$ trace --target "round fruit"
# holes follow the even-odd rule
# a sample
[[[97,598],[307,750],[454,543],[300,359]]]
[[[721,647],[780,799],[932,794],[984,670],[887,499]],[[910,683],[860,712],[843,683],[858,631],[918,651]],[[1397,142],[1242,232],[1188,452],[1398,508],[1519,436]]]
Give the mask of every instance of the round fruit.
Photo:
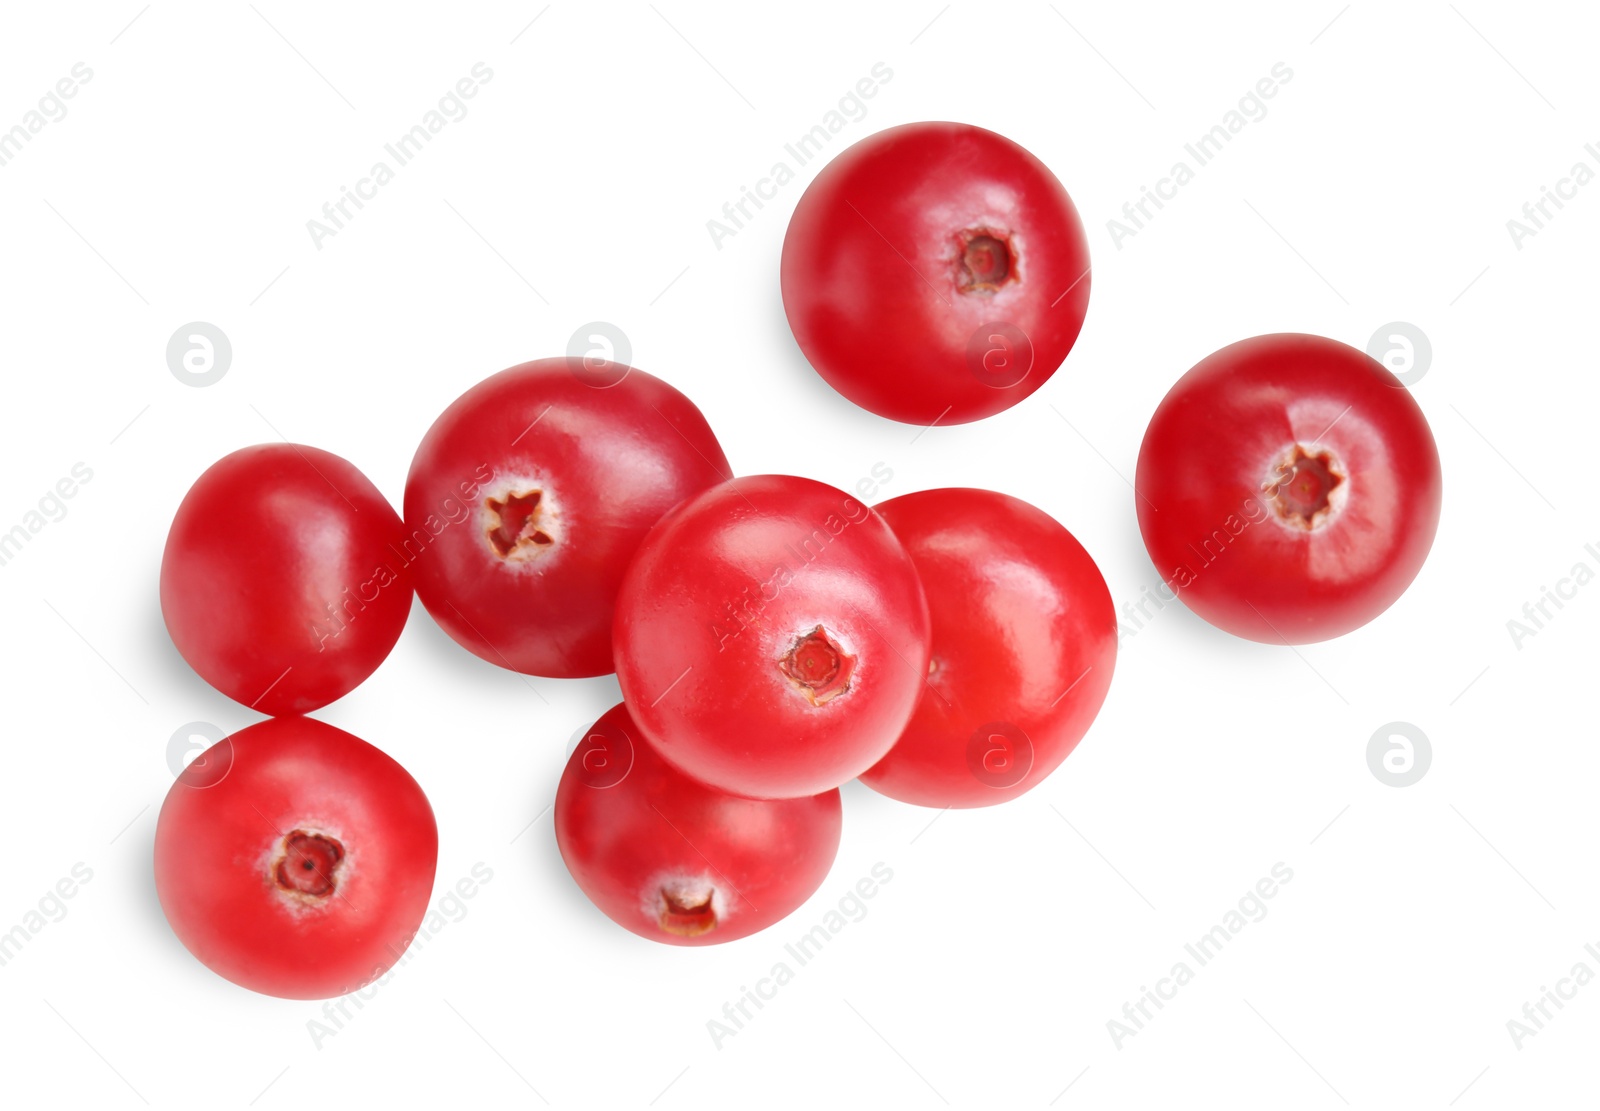
[[[345,995],[378,979],[400,958],[423,920],[435,877],[437,835],[433,812],[417,782],[384,752],[345,732],[309,718],[283,717],[257,723],[211,746],[187,767],[169,791],[157,821],[154,876],[162,909],[178,938],[206,966],[234,983],[264,994],[297,1000]]]
[[[638,935],[669,944],[704,945],[734,940],[768,927],[796,909],[818,889],[833,863],[840,840],[841,802],[837,789],[812,797],[771,800],[744,799],[698,783],[669,766],[644,742],[625,705],[618,704],[599,719],[573,753],[560,780],[554,810],[555,831],[562,856],[577,884],[607,916]]]
[[[1169,590],[1209,623],[1242,637],[1274,644],[1306,644],[1344,634],[1372,620],[1400,596],[1419,572],[1435,536],[1443,491],[1435,440],[1417,403],[1392,374],[1363,352],[1324,337],[1277,333],[1241,341],[1209,355],[1180,379],[1157,408],[1144,437],[1136,473],[1137,514],[1145,545]]]
[[[787,231],[781,261],[782,296],[790,326],[803,353],[820,375],[846,398],[879,415],[914,424],[960,424],[1001,412],[1029,396],[1052,375],[1070,351],[1085,320],[1090,288],[1088,243],[1069,195],[1047,167],[1021,146],[992,132],[963,124],[924,122],[890,128],[852,145],[825,167],[801,197]]]
[[[562,678],[595,676],[612,671],[611,620],[618,584],[641,539],[661,515],[684,498],[731,475],[726,458],[698,408],[677,390],[648,374],[619,364],[578,364],[567,359],[546,359],[515,366],[483,381],[452,403],[427,432],[412,463],[404,498],[408,549],[415,549],[417,592],[431,615],[454,640],[486,660],[522,673]]]
[[[904,733],[887,755],[860,778],[868,786],[898,800],[930,807],[977,807],[1012,799],[1036,785],[1067,757],[1093,722],[1109,689],[1116,656],[1117,626],[1112,600],[1095,562],[1071,534],[1047,514],[1018,499],[983,489],[936,489],[898,497],[876,507],[911,556],[927,592],[932,624],[928,687]]]
[[[321,707],[354,689],[387,657],[404,627],[412,601],[412,573],[400,546],[405,533],[399,517],[366,476],[343,458],[315,448],[284,443],[261,445],[232,452],[203,473],[181,502],[168,535],[160,573],[160,601],[166,625],[179,652],[202,678],[231,698],[268,714],[299,714]]]
[[[928,610],[912,561],[881,518],[846,493],[811,480],[786,476],[740,477],[693,497],[664,518],[643,543],[618,596],[616,635],[618,680],[639,727],[664,758],[683,772],[722,790],[759,799],[814,795],[848,781],[879,760],[903,730],[925,681],[928,657]]]

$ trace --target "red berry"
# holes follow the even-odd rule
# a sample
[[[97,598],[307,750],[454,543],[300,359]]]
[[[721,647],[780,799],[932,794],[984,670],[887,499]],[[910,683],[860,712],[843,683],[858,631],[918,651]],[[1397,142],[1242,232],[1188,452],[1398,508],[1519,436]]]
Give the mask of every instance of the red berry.
[[[1024,148],[998,134],[963,124],[922,122],[891,128],[853,144],[825,167],[801,197],[786,234],[781,263],[782,297],[790,326],[800,347],[817,372],[844,396],[874,413],[904,422],[953,424],[977,420],[1016,405],[1046,382],[1071,350],[1086,316],[1090,285],[1087,241],[1071,198],[1047,167]]]
[[[1275,334],[1233,343],[1201,361],[1174,385],[1153,415],[1140,450],[1135,483],[1139,525],[1153,562],[1169,589],[1205,620],[1236,635],[1267,643],[1298,644],[1328,639],[1356,629],[1380,614],[1402,594],[1421,568],[1437,530],[1442,494],[1440,463],[1431,431],[1416,401],[1394,376],[1362,351],[1312,334]]]
[[[310,718],[283,717],[260,722],[217,743],[194,760],[171,787],[158,818],[155,851],[155,886],[166,917],[184,946],[215,973],[252,990],[285,998],[314,999],[344,995],[382,976],[403,954],[422,921],[433,886],[438,848],[434,815],[419,785],[400,765],[371,744]]]
[[[347,460],[313,447],[270,443],[242,449],[223,458],[202,474],[179,505],[166,544],[159,580],[162,614],[177,649],[202,678],[231,698],[268,714],[298,714],[321,707],[354,689],[385,659],[403,630],[413,599],[411,572],[400,547],[405,532],[398,515],[368,479]]]
[[[616,638],[618,682],[640,728],[666,760],[694,778],[731,792],[761,799],[813,795],[847,782],[881,758],[908,721],[927,672],[928,609],[912,562],[884,521],[858,500],[825,484],[790,476],[757,476],[723,483],[683,503],[650,533],[624,580],[617,607]]]
[[[486,660],[523,673],[555,677],[595,676],[612,671],[612,616],[618,584],[642,537],[677,502],[731,475],[726,458],[700,411],[680,392],[644,372],[616,364],[597,377],[592,366],[574,368],[567,359],[546,359],[515,366],[481,382],[451,404],[425,435],[411,466],[405,493],[406,544],[416,562],[417,592],[430,613],[451,638]]]
[[[733,940],[765,928],[791,913],[817,890],[832,864],[840,841],[841,804],[838,790],[800,799],[758,800],[734,796],[692,780],[665,763],[642,738],[625,705],[618,704],[599,719],[569,759],[558,788],[553,819],[559,848],[576,883],[605,914],[636,934],[671,945],[704,945]]]
[[[890,752],[860,778],[873,789],[902,801],[933,807],[976,807],[1012,799],[1035,786],[1067,757],[1093,722],[1109,688],[1116,657],[1117,625],[1111,597],[1096,564],[1074,537],[1050,516],[1018,499],[984,489],[937,489],[898,497],[876,507],[910,554],[926,589],[932,625],[928,686],[909,725]]]

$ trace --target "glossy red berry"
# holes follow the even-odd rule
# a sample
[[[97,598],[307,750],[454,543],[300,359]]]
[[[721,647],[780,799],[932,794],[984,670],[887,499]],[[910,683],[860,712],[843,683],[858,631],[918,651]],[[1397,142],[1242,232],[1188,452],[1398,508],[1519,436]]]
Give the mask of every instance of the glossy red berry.
[[[886,129],[853,145],[827,164],[801,197],[785,237],[781,267],[782,296],[794,338],[815,370],[846,398],[879,415],[914,424],[954,424],[977,420],[1009,408],[1039,389],[1062,364],[1083,326],[1090,290],[1088,245],[1078,214],[1064,187],[1044,164],[1014,141],[984,129],[957,123],[921,122]]]
[[[597,721],[570,757],[557,790],[554,818],[558,846],[576,883],[606,915],[636,934],[672,945],[705,945],[734,940],[765,928],[791,913],[817,890],[831,867],[840,841],[841,803],[837,789],[801,799],[761,800],[737,797],[695,781],[671,767],[646,743],[624,704],[618,704]]]
[[[683,503],[650,532],[625,578],[616,609],[617,678],[638,725],[665,759],[687,774],[727,791],[761,799],[813,795],[845,783],[881,758],[905,726],[923,686],[928,654],[928,612],[914,565],[885,522],[857,499],[819,482],[788,476],[755,476],[725,482]]]
[[[1362,351],[1320,336],[1277,333],[1237,342],[1205,358],[1174,385],[1151,418],[1140,452],[1135,483],[1138,520],[1150,556],[1168,589],[1213,626],[1265,643],[1298,644],[1328,639],[1361,627],[1389,607],[1408,587],[1425,561],[1437,528],[1442,496],[1440,461],[1429,426],[1415,400],[1393,375]]]
[[[860,778],[868,787],[902,801],[933,807],[977,807],[1010,800],[1037,785],[1068,757],[1095,718],[1110,687],[1117,648],[1117,624],[1110,594],[1096,564],[1075,538],[1049,515],[1019,499],[980,489],[935,489],[898,497],[876,507],[910,554],[925,587],[931,615],[931,652],[927,687],[909,724],[890,752]]]
[[[426,912],[435,877],[437,833],[432,809],[417,782],[393,759],[355,736],[307,717],[285,717],[266,720],[225,738],[193,760],[170,789],[158,818],[155,849],[155,885],[165,915],[181,942],[212,971],[251,990],[284,998],[313,999],[344,995],[381,977],[404,953]]]
[[[544,359],[508,369],[481,382],[452,403],[427,432],[412,463],[405,494],[406,550],[414,553],[418,594],[434,619],[458,643],[492,663],[527,674],[565,678],[601,675],[612,671],[612,620],[618,584],[641,539],[661,515],[684,498],[730,476],[727,460],[699,409],[674,387],[639,370],[615,364],[581,366],[569,359]]]
[[[161,608],[167,628],[181,655],[206,681],[235,700],[268,714],[299,714],[321,707],[354,689],[387,657],[400,635],[412,606],[412,572],[402,549],[404,530],[399,517],[367,477],[340,456],[304,445],[266,444],[233,451],[202,474],[181,502],[168,535],[160,575]]]

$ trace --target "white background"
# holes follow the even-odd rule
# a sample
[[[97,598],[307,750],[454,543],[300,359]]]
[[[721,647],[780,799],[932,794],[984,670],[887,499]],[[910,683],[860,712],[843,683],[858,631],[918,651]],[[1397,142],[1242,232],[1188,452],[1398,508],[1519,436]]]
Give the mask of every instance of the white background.
[[[1506,224],[1581,159],[1599,170],[1594,14],[1575,5],[1406,4],[809,4],[493,5],[397,16],[389,5],[132,3],[8,6],[0,22],[0,129],[9,128],[80,61],[94,77],[0,172],[0,305],[4,359],[0,532],[81,461],[94,477],[0,574],[5,694],[3,933],[80,861],[94,876],[0,971],[0,1100],[15,1106],[291,1107],[335,1102],[590,1106],[978,1106],[1503,1107],[1593,1101],[1600,986],[1585,987],[1518,1049],[1506,1025],[1600,942],[1593,681],[1600,586],[1588,585],[1519,649],[1505,624],[1600,546],[1593,491],[1596,182],[1518,248]],[[815,899],[767,934],[697,952],[656,946],[615,927],[584,900],[559,862],[548,809],[570,737],[618,697],[614,680],[527,682],[458,650],[418,607],[394,654],[369,682],[317,716],[385,747],[425,785],[442,832],[437,897],[482,861],[494,878],[330,1038],[311,1036],[322,1006],[251,995],[199,966],[166,927],[153,893],[150,851],[174,731],[195,720],[232,730],[256,720],[186,669],[159,620],[156,573],[170,516],[195,475],[228,450],[282,436],[346,455],[397,503],[414,445],[445,403],[489,372],[563,351],[581,324],[606,320],[628,334],[634,361],[695,399],[741,473],[798,472],[848,488],[880,461],[894,472],[882,496],[963,483],[1026,497],[1063,521],[1098,559],[1120,608],[1158,581],[1136,530],[1130,479],[1145,421],[1171,382],[1212,349],[1262,331],[1315,331],[1359,346],[1396,319],[1430,336],[1434,362],[1413,390],[1440,441],[1447,498],[1433,554],[1409,592],[1380,620],[1339,640],[1294,651],[1232,640],[1173,604],[1124,637],[1109,701],[1078,753],[1044,786],[1008,807],[937,815],[847,786],[844,845]],[[705,226],[881,61],[893,74],[833,147],[913,119],[961,119],[1010,135],[1056,170],[1084,214],[1096,268],[1087,326],[1063,369],[1027,403],[980,424],[922,432],[855,410],[807,369],[784,324],[776,274],[784,227],[816,161],[718,250]],[[319,251],[305,227],[480,60],[494,72],[470,107]],[[1281,61],[1294,78],[1196,180],[1119,250],[1105,226]],[[1117,1047],[1106,1026],[1280,861],[1294,880],[1140,1032]],[[866,911],[720,1048],[706,1028],[879,861],[894,873]],[[189,321],[213,322],[232,339],[233,365],[213,387],[183,385],[166,366],[167,339]],[[1432,767],[1414,787],[1392,788],[1368,770],[1368,738],[1390,721],[1412,722],[1432,741]]]

